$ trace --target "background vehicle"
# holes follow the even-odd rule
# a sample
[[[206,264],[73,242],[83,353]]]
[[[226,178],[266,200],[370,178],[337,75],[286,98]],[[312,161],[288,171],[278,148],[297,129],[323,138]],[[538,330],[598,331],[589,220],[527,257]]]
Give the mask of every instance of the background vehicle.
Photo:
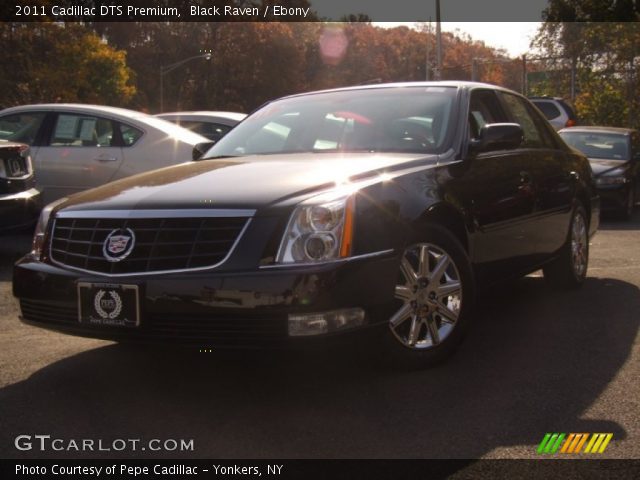
[[[627,219],[631,218],[636,201],[640,198],[640,134],[637,130],[620,128],[592,126],[590,127],[575,127],[561,130],[559,134],[568,144],[585,154],[589,159],[596,181],[597,186],[601,199],[603,210],[614,210]]]
[[[0,141],[0,233],[11,230],[25,228],[35,224],[42,206],[41,192],[36,188],[34,174],[28,146],[24,144]]]
[[[13,288],[21,304],[24,322],[90,337],[194,343],[216,347],[304,345],[341,334],[358,343],[357,336],[372,336],[390,361],[414,368],[442,360],[458,346],[472,318],[477,289],[543,268],[546,279],[559,286],[576,287],[584,282],[588,264],[588,238],[598,228],[599,206],[587,158],[566,145],[533,105],[517,93],[490,85],[461,82],[434,82],[367,86],[296,95],[273,102],[254,113],[211,148],[203,160],[124,179],[49,206],[42,214],[34,238],[34,251],[15,265]]]
[[[192,112],[177,112],[157,114],[156,117],[175,123],[194,132],[207,138],[212,141],[217,142],[237,124],[245,118],[247,114],[235,112],[213,111],[196,111]]]
[[[541,111],[553,127],[557,130],[559,130],[563,128],[575,126],[577,123],[577,117],[573,109],[564,99],[557,97],[530,97],[531,102]]]
[[[15,107],[0,111],[0,139],[21,142],[30,145],[39,187],[43,190],[44,202],[47,203],[79,191],[102,185],[110,181],[145,171],[192,160],[196,145],[206,143],[207,139],[171,123],[140,112],[112,107],[74,104],[41,104]]]

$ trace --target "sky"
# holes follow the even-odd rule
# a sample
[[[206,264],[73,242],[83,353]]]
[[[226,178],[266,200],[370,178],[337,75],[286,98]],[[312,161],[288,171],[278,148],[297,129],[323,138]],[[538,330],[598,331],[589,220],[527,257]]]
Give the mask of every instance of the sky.
[[[484,41],[487,46],[505,49],[510,56],[519,56],[529,52],[529,43],[534,36],[541,22],[442,22],[442,31],[455,32],[457,30],[469,34],[473,40],[477,40]],[[404,25],[410,27],[414,27],[416,23],[410,22],[374,22],[375,25],[391,28],[395,26]],[[435,22],[433,22],[432,27],[435,33]]]

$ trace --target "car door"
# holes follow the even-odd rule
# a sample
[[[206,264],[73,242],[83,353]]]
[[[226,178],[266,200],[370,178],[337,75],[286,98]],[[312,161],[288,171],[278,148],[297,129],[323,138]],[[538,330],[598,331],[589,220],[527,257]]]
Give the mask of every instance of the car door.
[[[99,186],[109,182],[121,165],[123,157],[119,137],[116,133],[116,123],[112,120],[91,114],[75,112],[58,112],[52,122],[48,139],[45,144],[37,148],[33,155],[35,161],[37,181],[43,189],[44,201],[47,203],[62,197],[87,189]]]
[[[501,278],[507,275],[519,273],[528,262],[528,258],[535,253],[535,245],[532,241],[530,223],[535,204],[535,194],[530,171],[530,157],[520,149],[510,150],[502,149],[475,154],[467,161],[468,168],[464,175],[455,180],[460,195],[464,198],[476,228],[474,237],[473,254],[480,277],[489,278]],[[471,92],[468,120],[471,139],[478,138],[481,128],[487,124],[508,122],[508,118],[501,103],[493,90],[478,89]]]
[[[501,91],[499,95],[511,117],[510,121],[521,125],[524,135],[521,151],[528,156],[531,164],[529,169],[535,189],[534,221],[530,222],[532,236],[536,242],[536,254],[533,263],[541,263],[559,249],[566,240],[577,176],[571,169],[566,153],[541,116],[524,97]]]

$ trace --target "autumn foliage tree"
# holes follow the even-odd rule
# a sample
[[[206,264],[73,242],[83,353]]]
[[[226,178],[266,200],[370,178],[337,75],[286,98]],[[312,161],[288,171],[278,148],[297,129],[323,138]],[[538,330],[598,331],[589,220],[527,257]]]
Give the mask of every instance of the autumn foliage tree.
[[[431,51],[429,68],[432,80],[435,63],[435,36],[433,32],[406,27],[382,28],[364,20],[338,23],[308,22],[299,23],[221,22],[143,22],[76,24],[2,24],[0,34],[8,47],[0,55],[0,62],[18,65],[0,77],[0,85],[4,85],[2,101],[6,106],[39,101],[70,101],[103,103],[156,112],[160,109],[160,81],[162,76],[164,110],[232,110],[249,112],[269,100],[284,95],[319,89],[379,82],[421,81],[426,78],[428,44]],[[477,79],[520,89],[521,72],[503,51],[494,49],[459,33],[443,33],[443,79],[471,80],[473,62],[477,63]],[[170,71],[162,68],[178,63],[180,67]],[[211,51],[210,61],[201,55]]]
[[[0,104],[7,106],[18,104],[45,102],[78,102],[117,105],[126,105],[136,92],[133,73],[126,65],[126,52],[111,47],[92,31],[79,24],[38,23],[22,24],[0,23],[0,40],[3,46],[0,61],[2,73],[0,77]]]

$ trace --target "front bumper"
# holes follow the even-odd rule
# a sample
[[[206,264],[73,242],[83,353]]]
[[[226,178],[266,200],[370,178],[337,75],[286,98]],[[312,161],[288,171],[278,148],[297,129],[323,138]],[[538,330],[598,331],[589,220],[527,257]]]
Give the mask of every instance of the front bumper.
[[[0,195],[0,232],[14,230],[24,228],[34,224],[37,220],[42,207],[42,194],[36,187],[25,191]]]
[[[392,251],[380,255],[316,266],[263,269],[247,272],[223,272],[209,271],[137,276],[118,278],[81,273],[40,262],[26,256],[14,266],[13,293],[20,301],[22,322],[70,334],[101,339],[142,341],[194,346],[198,348],[216,347],[280,347],[315,343],[320,338],[339,337],[343,334],[360,332],[384,324],[394,310],[395,302],[393,297],[397,274],[397,257]],[[78,282],[137,285],[140,297],[140,325],[136,327],[109,327],[78,322]],[[345,308],[362,308],[365,312],[365,327],[310,337],[290,337],[288,331],[288,314],[325,312]]]
[[[628,192],[631,187],[631,184],[619,184],[621,185],[599,186],[597,190],[601,200],[601,211],[611,211],[625,209],[627,205]]]

